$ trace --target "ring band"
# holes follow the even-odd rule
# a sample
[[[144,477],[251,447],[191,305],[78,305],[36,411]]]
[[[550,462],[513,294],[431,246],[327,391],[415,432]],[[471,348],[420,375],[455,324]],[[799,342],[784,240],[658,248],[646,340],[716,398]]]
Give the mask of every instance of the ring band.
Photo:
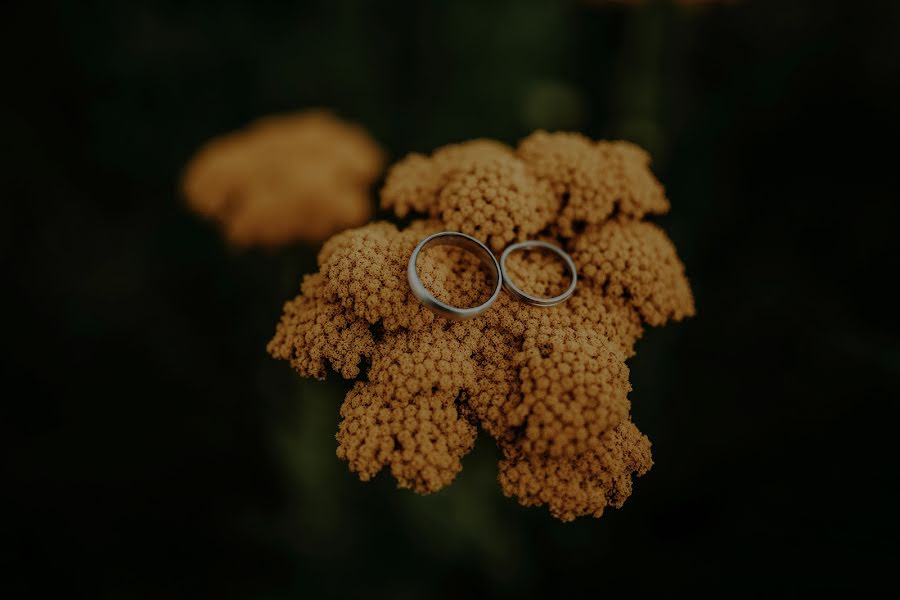
[[[577,280],[576,266],[570,256],[560,248],[547,242],[531,240],[513,244],[507,247],[502,254],[500,261],[500,267],[504,286],[510,294],[525,303],[536,306],[545,307],[555,306],[563,302],[571,296],[576,288]],[[541,298],[526,293],[513,283],[506,270],[506,260],[513,251],[529,248],[542,248],[552,251],[562,258],[570,270],[571,276],[571,283],[566,291],[559,295],[551,298]]]
[[[503,286],[503,279],[500,266],[495,256],[486,246],[475,238],[459,232],[444,231],[428,236],[417,245],[410,258],[408,265],[408,281],[414,295],[429,309],[436,314],[455,320],[465,320],[479,315],[488,309],[497,299]],[[419,277],[417,270],[417,259],[420,252],[433,245],[450,245],[459,247],[469,251],[478,256],[491,274],[491,284],[494,289],[489,299],[481,305],[470,308],[455,307],[440,301],[427,290]]]

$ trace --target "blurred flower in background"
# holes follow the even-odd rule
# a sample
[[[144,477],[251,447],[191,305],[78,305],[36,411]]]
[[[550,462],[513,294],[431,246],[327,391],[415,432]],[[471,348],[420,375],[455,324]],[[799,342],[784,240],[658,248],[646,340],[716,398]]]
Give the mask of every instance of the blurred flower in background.
[[[309,111],[263,118],[243,129],[212,140],[195,155],[186,168],[182,188],[190,206],[195,212],[220,224],[229,242],[236,246],[280,246],[298,241],[316,243],[340,230],[365,223],[373,213],[368,189],[381,173],[385,160],[383,151],[362,127],[347,123],[324,111]]]

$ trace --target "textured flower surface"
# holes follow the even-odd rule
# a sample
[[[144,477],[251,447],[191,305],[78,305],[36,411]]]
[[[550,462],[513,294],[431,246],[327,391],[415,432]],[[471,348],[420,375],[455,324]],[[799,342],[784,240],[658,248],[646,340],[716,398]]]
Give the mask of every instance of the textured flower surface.
[[[183,182],[184,193],[193,211],[220,223],[228,240],[236,246],[277,246],[297,241],[318,242],[340,230],[365,223],[372,216],[368,189],[381,172],[384,162],[383,152],[363,129],[342,121],[326,112],[310,111],[302,113],[264,118],[239,131],[212,140],[196,154],[187,167]]]
[[[535,132],[514,149],[493,141],[479,140],[440,148],[430,156],[411,154],[391,168],[381,195],[381,204],[399,217],[415,217],[405,229],[382,221],[340,233],[325,243],[318,257],[319,272],[305,277],[299,296],[288,302],[268,349],[272,356],[289,361],[301,375],[322,378],[329,368],[357,381],[342,405],[337,454],[365,481],[387,466],[400,485],[424,494],[436,491],[454,480],[479,428],[493,437],[503,453],[498,476],[503,492],[527,506],[546,505],[554,516],[565,521],[587,515],[599,517],[607,506],[620,507],[632,491],[632,475],[643,475],[651,466],[650,441],[631,423],[627,361],[646,324],[656,326],[694,314],[694,303],[683,266],[665,232],[641,218],[667,211],[670,206],[643,150],[627,142],[594,142],[578,134]],[[550,240],[571,252],[579,272],[578,288],[567,302],[552,308],[531,307],[502,294],[490,310],[475,319],[457,322],[433,315],[413,297],[406,279],[407,260],[416,244],[426,235],[449,228],[478,237],[496,251],[513,242],[531,238]],[[478,305],[487,296],[487,277],[475,257],[457,248],[437,247],[421,253],[417,267],[426,286],[439,298],[458,306]],[[569,283],[563,264],[550,254],[528,250],[510,255],[507,267],[518,286],[533,294],[558,295]]]

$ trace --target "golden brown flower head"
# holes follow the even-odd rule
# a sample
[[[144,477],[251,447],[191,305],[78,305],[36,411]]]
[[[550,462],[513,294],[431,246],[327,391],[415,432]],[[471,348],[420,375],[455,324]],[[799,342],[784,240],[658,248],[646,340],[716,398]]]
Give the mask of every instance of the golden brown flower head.
[[[518,368],[521,402],[512,406],[506,416],[508,427],[524,427],[524,434],[519,441],[520,450],[527,455],[576,456],[596,447],[600,436],[627,417],[630,405],[626,395],[630,391],[629,374],[621,350],[591,329],[551,328],[530,332],[524,339],[521,352],[513,359]]]
[[[382,194],[382,207],[392,209],[402,218],[412,211],[440,219],[445,228],[469,234],[483,240],[495,251],[499,251],[512,242],[534,235],[546,226],[555,213],[556,202],[548,187],[535,179],[509,148],[495,142],[480,140],[446,147],[437,151],[429,158],[414,154],[402,160],[390,170]]]
[[[604,289],[604,295],[610,298],[628,298],[647,323],[654,326],[662,325],[670,319],[679,320],[694,313],[693,297],[675,248],[663,230],[651,223],[615,220],[587,230],[575,241],[573,259],[584,277]]]
[[[348,395],[340,410],[342,419],[337,436],[339,443],[337,455],[348,462],[351,468],[366,482],[387,464],[400,487],[409,488],[423,494],[434,492],[451,482],[461,469],[460,459],[473,448],[476,432],[475,427],[461,416],[452,396],[444,392],[425,393],[413,398],[406,395],[406,400],[395,398],[381,386],[357,383]]]
[[[298,241],[317,242],[342,229],[364,223],[372,215],[368,188],[379,175],[384,163],[383,152],[363,129],[340,120],[326,112],[311,111],[302,113],[264,118],[241,130],[213,140],[200,150],[187,166],[183,182],[184,194],[194,212],[219,222],[230,242],[238,246],[260,245],[275,246]]]
[[[328,365],[347,379],[359,376],[361,358],[370,356],[374,348],[374,340],[366,323],[347,314],[340,305],[326,300],[324,293],[323,277],[320,272],[305,277],[301,287],[302,293],[293,300],[285,304],[283,315],[274,339],[270,342],[268,348],[273,357],[289,361],[292,367],[305,376],[324,379]]]
[[[571,238],[586,225],[603,223],[616,210],[629,217],[640,218],[649,213],[660,214],[668,211],[669,205],[662,188],[649,169],[650,159],[648,154],[638,147],[628,142],[594,142],[579,134],[537,132],[521,142],[517,153],[538,179],[549,184],[562,207],[555,222],[562,237]]]
[[[499,480],[505,495],[517,497],[524,506],[547,505],[553,515],[563,521],[570,521],[579,516],[600,517],[607,506],[621,507],[632,492],[632,474],[644,475],[652,465],[649,440],[630,421],[626,421],[603,434],[597,448],[579,456],[577,460],[540,455],[514,454],[501,462]]]
[[[382,221],[340,233],[324,244],[319,255],[319,273],[306,277],[299,297],[288,303],[268,352],[287,361],[303,376],[323,377],[328,366],[357,382],[342,406],[337,453],[365,480],[388,466],[400,485],[428,494],[451,482],[461,467],[460,459],[473,445],[477,426],[493,437],[505,453],[499,476],[503,491],[526,505],[546,504],[559,519],[601,514],[606,505],[620,506],[631,492],[631,475],[645,473],[651,465],[649,442],[630,421],[628,359],[646,324],[659,325],[694,313],[693,302],[681,263],[662,229],[636,220],[648,212],[662,212],[669,206],[648,170],[646,154],[627,143],[596,143],[577,135],[538,133],[522,141],[517,152],[499,143],[480,140],[441,148],[430,156],[411,155],[390,169],[381,203],[403,217],[412,212],[426,216],[403,229]],[[513,240],[537,236],[569,249],[579,269],[578,287],[569,301],[552,308],[528,306],[503,293],[489,311],[474,319],[458,322],[435,316],[413,297],[406,278],[407,263],[414,246],[427,235],[445,229],[466,231],[499,250]],[[459,248],[436,247],[419,256],[418,269],[424,284],[437,297],[456,306],[475,306],[487,298],[487,277],[477,259]],[[518,287],[538,295],[556,296],[570,284],[563,266],[551,254],[532,251],[511,254],[506,265]]]

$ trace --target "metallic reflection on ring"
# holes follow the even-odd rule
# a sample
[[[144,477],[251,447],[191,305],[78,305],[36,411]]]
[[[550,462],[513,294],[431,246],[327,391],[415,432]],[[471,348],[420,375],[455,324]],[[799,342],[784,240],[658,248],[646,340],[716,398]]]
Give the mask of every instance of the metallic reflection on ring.
[[[408,281],[414,295],[428,308],[436,314],[455,320],[465,320],[479,315],[488,309],[497,299],[503,286],[503,279],[500,266],[495,256],[486,246],[475,238],[459,232],[444,231],[428,236],[417,245],[410,258],[408,265]],[[489,299],[479,306],[468,308],[454,307],[439,300],[427,290],[419,277],[417,270],[417,259],[420,252],[433,245],[451,245],[463,248],[479,257],[490,273],[490,284],[493,290]]]
[[[510,294],[522,302],[532,305],[544,307],[550,307],[558,305],[568,299],[573,293],[577,284],[577,274],[576,267],[572,259],[564,250],[550,243],[536,240],[530,240],[513,244],[506,248],[502,254],[500,261],[500,267],[504,286]],[[531,248],[541,248],[549,250],[561,257],[569,269],[572,281],[566,291],[559,295],[551,298],[542,298],[528,294],[513,283],[506,270],[506,260],[511,253],[518,250],[524,250]]]

